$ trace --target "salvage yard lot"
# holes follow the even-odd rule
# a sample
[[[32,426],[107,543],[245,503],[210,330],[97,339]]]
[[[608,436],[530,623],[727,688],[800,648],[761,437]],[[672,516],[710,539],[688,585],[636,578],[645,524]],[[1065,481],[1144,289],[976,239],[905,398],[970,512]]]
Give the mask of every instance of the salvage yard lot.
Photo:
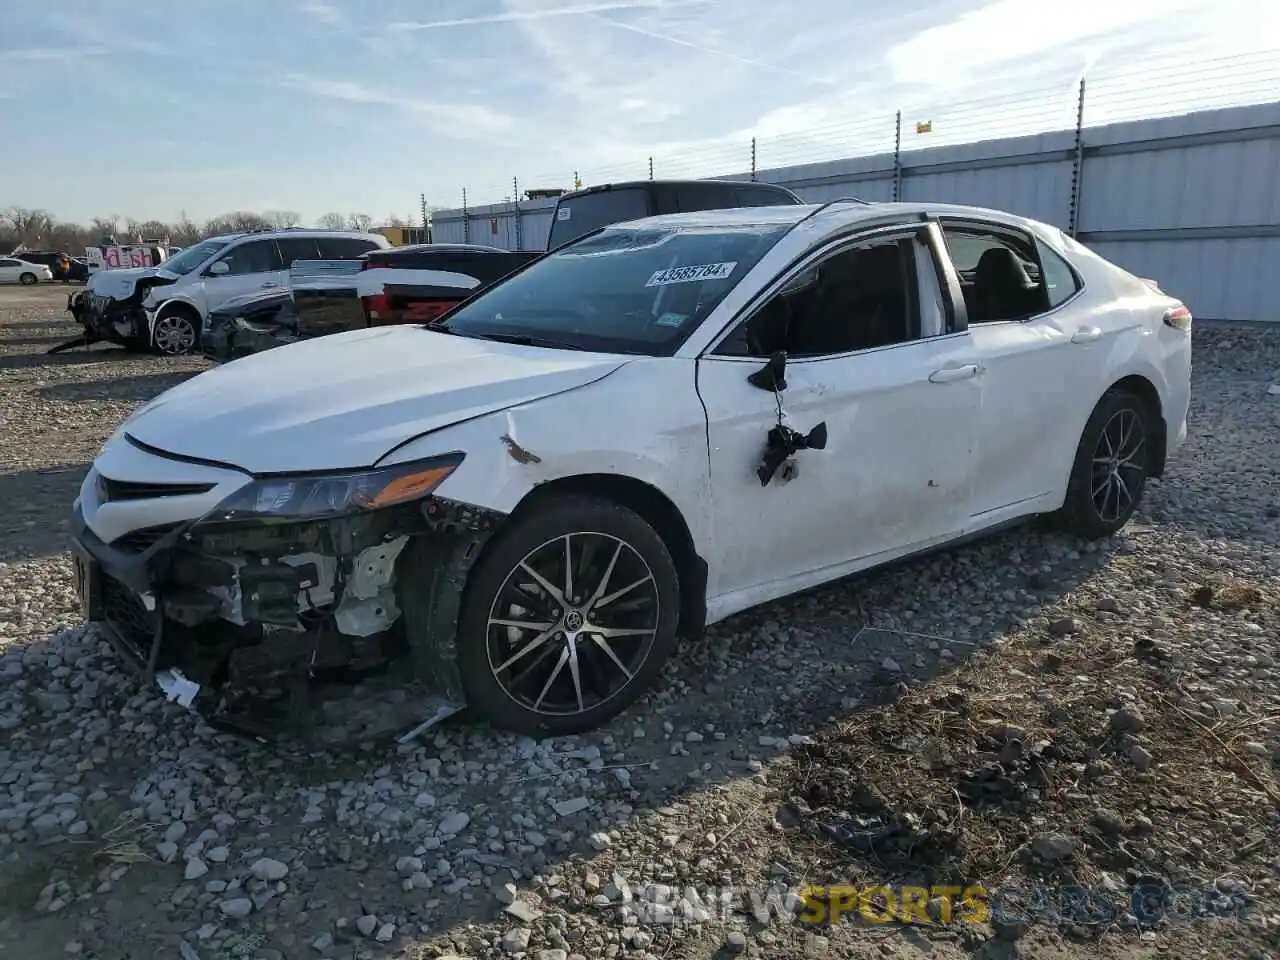
[[[298,757],[214,731],[132,678],[78,618],[65,539],[67,510],[99,445],[136,405],[207,366],[200,360],[132,356],[110,347],[41,355],[75,332],[64,309],[66,288],[0,289],[0,955],[18,958],[443,957],[792,957],[1258,958],[1280,955],[1280,402],[1280,329],[1218,326],[1196,330],[1192,435],[1127,531],[1104,544],[1080,544],[1035,527],[743,613],[680,649],[655,692],[606,729],[564,741],[530,743],[459,721],[407,748],[379,745],[340,755]],[[890,883],[1056,889],[1076,884],[1126,907],[1131,888],[1173,886],[1208,909],[1244,904],[1244,916],[1187,920],[1076,914],[1070,923],[1021,923],[1008,916],[928,927],[848,921],[825,930],[780,923],[693,922],[690,891],[782,885]],[[678,920],[625,899],[665,896]]]

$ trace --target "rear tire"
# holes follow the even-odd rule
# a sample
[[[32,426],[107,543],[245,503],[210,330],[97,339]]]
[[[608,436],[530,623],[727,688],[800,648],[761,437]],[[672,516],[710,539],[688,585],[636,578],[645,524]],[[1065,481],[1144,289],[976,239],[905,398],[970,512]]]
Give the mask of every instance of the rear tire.
[[[155,353],[167,356],[185,356],[194,353],[198,345],[200,321],[195,311],[187,307],[176,307],[160,315],[155,322],[155,327],[151,334],[151,346]]]
[[[492,540],[469,577],[458,628],[458,663],[469,706],[497,727],[534,737],[568,735],[594,728],[620,714],[652,685],[675,644],[680,608],[680,581],[670,551],[656,530],[632,510],[611,501],[585,497],[566,497],[548,501]]]
[[[35,274],[28,272],[22,273],[19,278],[20,282],[25,285],[34,285],[38,283],[38,279]]]
[[[1111,390],[1101,399],[1088,420],[1079,443],[1064,504],[1055,516],[1058,527],[1090,541],[1112,535],[1127,523],[1141,501],[1149,471],[1156,452],[1152,415],[1141,398],[1125,390]]]

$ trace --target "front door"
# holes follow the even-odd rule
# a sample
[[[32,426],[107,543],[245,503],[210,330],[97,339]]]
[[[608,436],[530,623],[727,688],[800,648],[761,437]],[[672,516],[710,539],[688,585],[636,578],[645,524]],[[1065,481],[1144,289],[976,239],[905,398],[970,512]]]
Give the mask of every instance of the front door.
[[[945,329],[933,247],[916,227],[846,240],[819,252],[783,279],[776,293],[698,361],[698,388],[707,412],[716,561],[710,591],[719,596],[746,591],[765,597],[786,593],[788,580],[799,586],[842,574],[843,570],[943,540],[961,529],[969,514],[975,426],[981,405],[982,369],[968,334]],[[766,451],[767,435],[781,420],[803,436],[825,422],[826,449],[799,449],[765,486],[757,472]],[[788,352],[784,390],[774,394],[747,381],[776,349]]]
[[[232,298],[256,292],[263,292],[287,286],[289,273],[284,269],[279,252],[274,241],[269,238],[240,243],[231,248],[206,268],[202,274],[203,298],[202,310],[206,313]],[[225,264],[226,269],[223,273],[217,264]]]

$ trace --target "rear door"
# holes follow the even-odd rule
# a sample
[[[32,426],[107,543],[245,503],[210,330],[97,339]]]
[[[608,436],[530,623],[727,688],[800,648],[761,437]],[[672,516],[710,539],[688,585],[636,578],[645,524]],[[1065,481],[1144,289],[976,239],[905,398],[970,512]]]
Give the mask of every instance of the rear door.
[[[302,338],[322,336],[363,327],[366,322],[357,291],[359,263],[353,262],[377,246],[374,242],[358,238],[334,236],[323,236],[306,240],[317,249],[313,259],[328,261],[351,261],[352,274],[333,273],[324,278],[315,276],[294,284],[294,308],[297,316],[298,336]]]
[[[1102,325],[1079,305],[1080,281],[1067,263],[1024,230],[989,221],[943,217],[941,223],[952,264],[960,279],[969,319],[969,331],[983,367],[983,404],[977,420],[977,452],[973,504],[974,528],[1020,512],[1027,503],[1064,488],[1084,421],[1104,386],[1098,381],[1106,366],[1102,359],[1110,346]],[[992,259],[1010,264],[1002,274],[983,266]]]

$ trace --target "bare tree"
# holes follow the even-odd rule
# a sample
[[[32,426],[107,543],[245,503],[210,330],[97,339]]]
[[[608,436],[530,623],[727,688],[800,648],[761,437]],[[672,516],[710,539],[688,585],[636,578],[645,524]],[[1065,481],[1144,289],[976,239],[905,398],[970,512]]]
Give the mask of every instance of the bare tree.
[[[162,240],[167,237],[171,237],[171,229],[170,225],[164,222],[156,220],[143,221],[139,226],[140,234],[145,239],[157,239]]]
[[[171,241],[183,246],[191,245],[201,239],[205,234],[201,227],[194,223],[184,211],[182,211],[177,222],[172,225],[169,234]]]
[[[27,246],[45,241],[53,223],[53,217],[44,210],[14,206],[5,210],[0,217],[10,228],[19,243]]]
[[[119,216],[114,214],[104,217],[93,217],[90,222],[90,227],[97,237],[108,236],[114,236],[119,230]]]
[[[299,213],[295,211],[283,210],[275,211],[264,211],[263,218],[270,226],[278,228],[285,228],[297,226],[301,224],[301,217]]]
[[[346,220],[350,229],[368,233],[373,224],[373,219],[370,215],[362,213],[351,213]]]
[[[318,226],[325,229],[345,229],[347,225],[347,218],[345,214],[334,212],[323,214],[317,221]]]
[[[268,224],[261,215],[248,211],[236,211],[212,218],[205,225],[205,235],[214,235],[224,233],[234,233],[265,228]]]

